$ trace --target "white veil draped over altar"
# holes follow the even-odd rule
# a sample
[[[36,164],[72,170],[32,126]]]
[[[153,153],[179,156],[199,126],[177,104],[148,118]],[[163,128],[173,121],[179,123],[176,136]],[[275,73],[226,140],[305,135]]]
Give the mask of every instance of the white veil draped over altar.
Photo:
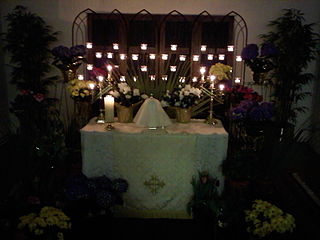
[[[172,124],[172,123],[169,117],[162,107],[160,101],[155,98],[151,97],[146,99],[140,108],[133,120],[138,126],[141,126],[151,128],[162,128]]]

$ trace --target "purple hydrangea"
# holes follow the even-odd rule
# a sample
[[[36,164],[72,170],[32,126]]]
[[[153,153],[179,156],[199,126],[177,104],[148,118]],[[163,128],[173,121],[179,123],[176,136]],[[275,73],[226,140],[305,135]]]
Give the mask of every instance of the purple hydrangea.
[[[59,45],[61,46],[58,46],[52,49],[51,51],[54,56],[58,58],[70,58],[72,55],[70,49],[67,47],[63,46]]]
[[[265,57],[273,56],[277,54],[278,53],[278,49],[271,43],[266,43],[261,46],[260,56]]]
[[[77,45],[75,46],[74,46],[70,48],[70,52],[72,56],[84,56],[86,53],[86,47],[83,45]]]
[[[241,53],[241,56],[243,60],[250,60],[256,58],[259,54],[259,49],[257,45],[255,44],[249,44],[244,48],[243,49]]]

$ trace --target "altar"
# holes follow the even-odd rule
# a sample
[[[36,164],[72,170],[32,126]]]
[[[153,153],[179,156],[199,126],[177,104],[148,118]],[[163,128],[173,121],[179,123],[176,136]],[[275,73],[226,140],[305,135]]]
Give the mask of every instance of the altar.
[[[203,120],[191,120],[189,124],[175,123],[163,129],[152,130],[138,126],[133,123],[114,123],[115,130],[105,131],[106,124],[97,124],[93,118],[81,131],[82,157],[83,162],[82,171],[87,177],[93,177],[105,175],[110,178],[122,178],[127,180],[129,184],[128,190],[124,195],[124,205],[115,210],[115,215],[130,217],[179,218],[190,218],[185,209],[193,194],[191,182],[193,177],[198,177],[199,171],[208,171],[211,176],[217,178],[220,182],[219,192],[222,192],[224,180],[221,170],[221,163],[226,158],[228,142],[228,134],[220,123],[214,126],[203,123]]]

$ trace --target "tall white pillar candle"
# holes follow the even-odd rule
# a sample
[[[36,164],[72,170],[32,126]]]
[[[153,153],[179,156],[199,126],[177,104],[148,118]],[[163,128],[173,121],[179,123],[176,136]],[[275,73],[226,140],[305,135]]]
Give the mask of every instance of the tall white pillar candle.
[[[114,122],[114,97],[110,95],[108,95],[104,97],[105,114],[105,122],[110,123]]]

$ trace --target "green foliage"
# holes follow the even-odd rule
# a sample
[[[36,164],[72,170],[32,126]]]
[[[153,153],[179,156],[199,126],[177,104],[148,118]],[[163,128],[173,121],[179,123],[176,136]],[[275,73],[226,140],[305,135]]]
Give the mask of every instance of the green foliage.
[[[43,19],[35,14],[28,12],[26,8],[18,5],[13,11],[6,16],[6,20],[8,21],[8,29],[4,36],[4,41],[5,45],[4,49],[11,53],[11,63],[13,68],[12,77],[12,83],[17,85],[17,89],[28,89],[37,92],[45,93],[47,86],[53,83],[56,78],[54,77],[48,78],[44,78],[46,73],[48,73],[50,69],[50,52],[49,45],[55,41],[56,41],[56,33],[52,33],[51,27],[46,24]]]
[[[201,214],[205,213],[207,215],[218,216],[220,212],[219,212],[222,205],[222,201],[217,191],[217,179],[212,178],[205,172],[203,173],[199,173],[199,179],[193,178],[191,183],[193,187],[193,191],[194,193],[193,197],[189,203],[188,202],[187,210],[189,214],[193,213],[194,215],[198,216],[197,214]]]
[[[277,101],[278,113],[278,121],[284,125],[288,120],[294,122],[295,122],[297,113],[303,111],[305,108],[292,108],[292,106],[309,94],[301,92],[303,86],[311,82],[314,78],[313,74],[304,72],[311,60],[314,60],[318,53],[317,48],[319,41],[319,35],[314,32],[314,24],[305,24],[304,14],[300,10],[294,9],[283,9],[284,15],[270,22],[269,27],[274,29],[268,33],[261,36],[265,43],[272,43],[278,48],[279,52],[272,60],[273,60],[275,67],[273,74],[273,77],[275,81],[275,97]]]
[[[56,41],[56,33],[52,32],[51,27],[47,25],[43,19],[35,14],[28,12],[26,8],[18,5],[13,11],[6,16],[8,27],[7,31],[4,35],[4,49],[10,52],[12,68],[12,76],[11,83],[16,85],[19,93],[11,104],[11,111],[19,118],[20,125],[18,133],[25,143],[26,151],[25,155],[26,161],[32,159],[30,166],[34,172],[41,164],[47,163],[45,167],[50,167],[64,156],[64,129],[59,116],[59,112],[56,105],[58,99],[48,98],[46,95],[48,91],[48,86],[54,84],[57,76],[46,77],[50,69],[50,44]],[[39,166],[38,159],[41,163]]]

